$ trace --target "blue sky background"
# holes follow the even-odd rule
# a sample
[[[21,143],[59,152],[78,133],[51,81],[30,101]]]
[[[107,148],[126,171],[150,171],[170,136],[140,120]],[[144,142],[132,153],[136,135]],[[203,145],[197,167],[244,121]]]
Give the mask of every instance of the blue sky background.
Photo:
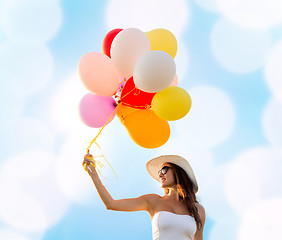
[[[192,99],[192,110],[182,119],[170,123],[171,131],[170,140],[160,148],[146,149],[135,144],[117,118],[107,125],[98,140],[103,152],[117,174],[117,179],[108,165],[102,170],[102,181],[114,198],[136,197],[148,193],[163,194],[162,189],[146,172],[145,164],[150,158],[163,154],[178,154],[188,159],[194,169],[199,185],[198,201],[206,208],[206,221],[203,239],[213,240],[280,239],[279,227],[282,223],[282,193],[281,189],[282,153],[282,2],[271,0],[254,1],[214,0],[148,0],[139,1],[121,0],[117,1],[17,0],[0,0],[0,153],[0,239],[8,240],[105,239],[151,239],[151,222],[147,212],[121,212],[107,211],[99,198],[90,179],[80,165],[89,143],[99,131],[86,126],[79,118],[78,105],[80,100],[87,92],[77,74],[77,65],[80,58],[88,52],[100,52],[103,39],[110,29],[135,27],[145,32],[157,28],[169,29],[176,37],[178,42],[178,52],[175,60],[179,86],[187,90]],[[98,150],[93,147],[92,153]]]

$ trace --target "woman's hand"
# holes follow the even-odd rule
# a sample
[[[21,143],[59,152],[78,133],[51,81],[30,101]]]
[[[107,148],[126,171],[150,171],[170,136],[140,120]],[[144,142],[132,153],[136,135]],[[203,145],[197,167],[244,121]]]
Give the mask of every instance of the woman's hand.
[[[84,168],[89,174],[94,173],[96,173],[96,165],[95,160],[94,160],[92,155],[90,154],[85,154],[84,159],[82,163],[82,164]]]

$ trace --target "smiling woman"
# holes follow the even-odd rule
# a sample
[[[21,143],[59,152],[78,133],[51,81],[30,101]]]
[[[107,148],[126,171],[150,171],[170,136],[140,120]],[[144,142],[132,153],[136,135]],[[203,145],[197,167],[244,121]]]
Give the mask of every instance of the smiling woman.
[[[98,193],[108,210],[125,211],[137,211],[144,210],[148,212],[152,221],[152,231],[154,240],[169,240],[173,239],[194,240],[203,240],[203,231],[205,220],[205,209],[200,205],[196,199],[196,194],[198,190],[198,185],[193,171],[189,163],[182,157],[175,155],[166,155],[155,158],[149,161],[146,166],[150,175],[161,183],[161,187],[166,191],[163,197],[156,194],[149,194],[143,195],[137,198],[123,199],[117,200],[113,199],[102,183],[96,171],[95,164],[92,155],[86,154],[84,158],[83,164],[93,181]]]

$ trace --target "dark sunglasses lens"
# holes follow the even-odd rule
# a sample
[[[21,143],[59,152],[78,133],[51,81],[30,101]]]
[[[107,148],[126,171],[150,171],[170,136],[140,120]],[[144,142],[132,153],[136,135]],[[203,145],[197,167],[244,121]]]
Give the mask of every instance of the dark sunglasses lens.
[[[159,172],[159,176],[161,173],[162,175],[166,174],[169,168],[168,166],[164,166]]]

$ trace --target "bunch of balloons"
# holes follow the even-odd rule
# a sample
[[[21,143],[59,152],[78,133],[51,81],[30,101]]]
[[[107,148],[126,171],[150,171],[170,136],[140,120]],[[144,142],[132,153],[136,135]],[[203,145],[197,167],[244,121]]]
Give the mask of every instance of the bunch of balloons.
[[[168,121],[172,121],[177,120],[185,116],[189,111],[191,107],[191,99],[188,93],[183,89],[177,86],[178,82],[176,71],[176,66],[174,60],[177,50],[177,41],[174,35],[169,31],[165,29],[155,29],[145,33],[138,29],[134,28],[128,28],[126,29],[114,29],[107,33],[103,41],[102,48],[102,53],[96,52],[89,52],[82,56],[78,64],[78,71],[82,82],[90,92],[81,99],[80,106],[80,114],[81,118],[86,125],[96,128],[102,127],[107,124],[117,115],[124,126],[135,143],[145,148],[156,148],[161,146],[166,143],[170,135],[170,127]]]

